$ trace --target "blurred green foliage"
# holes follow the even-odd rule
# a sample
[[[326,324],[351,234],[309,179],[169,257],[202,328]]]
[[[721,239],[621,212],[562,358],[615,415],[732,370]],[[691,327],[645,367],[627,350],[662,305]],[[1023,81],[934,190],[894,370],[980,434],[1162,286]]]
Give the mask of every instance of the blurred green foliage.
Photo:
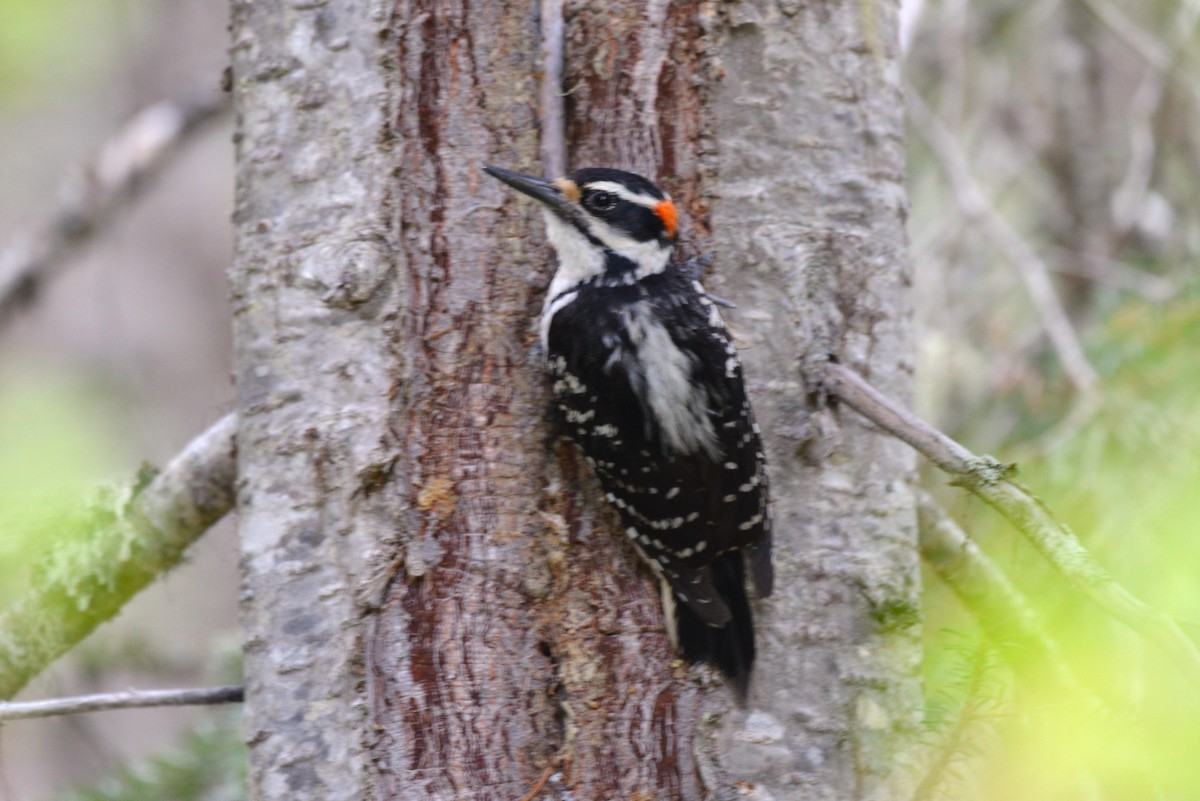
[[[27,100],[45,91],[58,93],[85,80],[94,80],[116,64],[120,51],[120,32],[132,20],[129,12],[137,0],[0,0],[0,103]]]
[[[932,798],[1009,799],[1188,799],[1200,796],[1200,700],[1175,666],[1149,643],[1081,598],[998,516],[968,501],[950,498],[951,506],[975,538],[1021,589],[1043,618],[1081,688],[1058,685],[1046,665],[1030,664],[1028,656],[999,645],[1011,670],[1008,687],[967,738],[982,737],[990,744],[970,756],[971,770],[959,769]],[[1112,310],[1089,346],[1104,373],[1102,408],[1077,432],[1049,453],[1012,444],[1003,454],[1025,452],[1020,475],[1080,537],[1089,550],[1132,592],[1182,621],[1193,635],[1200,616],[1200,417],[1200,287],[1192,287],[1165,306],[1134,299]],[[944,633],[947,626],[979,631],[947,590],[930,574],[927,582],[927,678],[930,697],[941,701],[930,708],[931,727],[940,732],[945,706],[969,706],[962,675],[973,665],[959,646],[962,635]]]
[[[1063,374],[1023,281],[949,190],[944,167],[947,156],[914,131],[910,150],[911,230],[922,335],[918,390],[920,413],[976,451],[1019,463],[1018,480],[1037,494],[1127,590],[1176,618],[1187,632],[1200,641],[1200,270],[1200,82],[1200,41],[1196,29],[1200,6],[1168,0],[1062,0],[1055,2],[927,0],[905,64],[912,88],[952,134],[988,204],[1041,259],[1101,381],[1096,404],[1087,409]],[[987,642],[982,628],[931,571],[925,575],[926,673],[930,740],[926,766],[936,775],[927,798],[981,801],[1131,801],[1200,799],[1200,698],[1178,669],[1142,637],[1080,597],[1008,523],[928,469],[925,476],[951,514],[1021,590],[1060,648],[1071,683],[1009,642]],[[968,677],[979,668],[975,652],[964,641],[997,654],[982,707]],[[966,719],[950,770],[937,771],[946,735]]]
[[[56,801],[241,801],[246,798],[246,751],[242,738],[240,710],[233,708],[213,713],[199,726],[188,734],[168,752],[123,768],[114,776],[107,778],[93,787],[78,790],[59,797]]]
[[[54,543],[87,527],[81,525],[86,511],[85,500],[94,490],[97,482],[117,474],[121,449],[103,399],[67,382],[8,372],[0,396],[0,605],[10,603],[23,587],[30,565]]]
[[[941,658],[935,662],[937,674],[931,677],[931,690],[927,696],[926,717],[927,735],[924,742],[930,757],[922,780],[914,792],[913,801],[926,801],[937,796],[938,790],[953,782],[961,783],[969,773],[969,762],[987,753],[984,747],[994,733],[991,715],[1003,706],[1005,693],[1003,672],[999,667],[997,649],[979,637],[952,630],[945,630],[940,633]]]

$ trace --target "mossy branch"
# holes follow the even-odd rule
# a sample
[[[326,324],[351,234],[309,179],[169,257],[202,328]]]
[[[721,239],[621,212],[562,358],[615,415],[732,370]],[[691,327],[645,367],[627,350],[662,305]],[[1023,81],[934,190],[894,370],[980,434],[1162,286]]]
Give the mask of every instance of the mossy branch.
[[[1117,582],[1086,550],[1068,526],[1056,520],[1042,501],[1008,477],[1012,469],[989,456],[979,457],[877,391],[859,375],[844,365],[830,362],[825,371],[826,389],[840,400],[894,436],[906,442],[952,476],[954,481],[1000,512],[1075,587],[1111,615],[1158,646],[1173,660],[1193,686],[1200,692],[1200,651],[1170,616],[1142,601]]]
[[[182,560],[186,548],[234,507],[236,471],[234,453],[235,415],[228,415],[193,441],[160,473],[144,472],[123,491],[109,491],[93,505],[89,515],[90,530],[87,538],[65,540],[40,563],[32,590],[0,616],[0,700],[9,699],[52,662],[113,616],[137,593]]]

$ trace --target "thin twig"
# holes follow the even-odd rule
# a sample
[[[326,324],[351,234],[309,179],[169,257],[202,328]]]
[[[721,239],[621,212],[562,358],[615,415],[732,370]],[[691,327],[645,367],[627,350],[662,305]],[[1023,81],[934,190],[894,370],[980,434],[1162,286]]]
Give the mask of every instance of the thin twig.
[[[0,616],[0,699],[10,699],[34,676],[120,610],[138,592],[181,561],[187,547],[234,507],[236,470],[234,454],[235,415],[230,414],[193,441],[159,475],[145,474],[121,497],[110,497],[93,509],[90,518],[93,528],[83,543],[69,538],[58,544],[40,564],[33,588]]]
[[[899,10],[899,37],[902,56],[906,58],[911,50],[911,46],[926,6],[925,0],[912,0],[901,4]]]
[[[1068,378],[1081,394],[1093,393],[1098,383],[1097,373],[1088,360],[1067,315],[1060,302],[1049,277],[1046,265],[1036,253],[987,201],[972,175],[965,156],[949,131],[914,93],[909,93],[911,119],[915,128],[927,142],[936,155],[946,175],[960,212],[967,221],[977,223],[996,249],[1015,267],[1022,278],[1044,328]]]
[[[546,767],[543,772],[533,787],[526,795],[522,797],[521,801],[533,801],[543,788],[550,777],[553,773],[554,767]]]
[[[183,101],[162,101],[139,112],[114,136],[104,144],[96,158],[77,179],[63,185],[59,206],[46,221],[0,251],[0,325],[9,321],[15,311],[31,303],[43,285],[77,249],[100,232],[119,210],[135,198],[151,177],[159,173],[194,135],[228,108],[227,96],[221,93]]]
[[[1178,69],[1179,62],[1191,45],[1196,18],[1200,11],[1200,6],[1193,2],[1180,3],[1174,23],[1175,30],[1164,47],[1161,41],[1162,36],[1148,32],[1136,23],[1118,7],[1107,0],[1079,0],[1114,36],[1142,59],[1149,67],[1173,80],[1195,99],[1200,99],[1200,89],[1190,71]]]
[[[153,707],[205,705],[242,702],[244,698],[244,686],[224,686],[211,688],[116,692],[37,701],[0,703],[0,723],[16,720],[22,720],[111,710]]]
[[[1156,37],[1142,29],[1120,9],[1106,0],[1077,0],[1119,40],[1127,46],[1155,70],[1164,71],[1170,67],[1171,57],[1161,45]]]
[[[1154,122],[1163,99],[1167,83],[1167,73],[1150,69],[1128,101],[1129,156],[1124,176],[1112,194],[1111,215],[1119,236],[1124,235],[1135,227],[1143,215],[1155,172],[1157,146]]]
[[[1070,583],[1108,613],[1160,647],[1171,658],[1196,689],[1200,691],[1200,651],[1170,616],[1140,600],[1114,580],[1092,557],[1066,525],[1057,521],[1041,501],[1007,478],[1013,466],[1002,464],[990,456],[977,456],[874,389],[870,384],[844,365],[830,363],[825,370],[826,388],[857,412],[910,445],[954,477],[956,482],[996,509],[1017,528]]]
[[[542,79],[540,91],[541,113],[541,140],[540,144],[543,174],[549,177],[557,177],[566,174],[567,164],[565,136],[565,97],[563,91],[563,75],[565,27],[563,7],[563,0],[541,0],[541,37]]]
[[[1177,69],[1178,63],[1193,40],[1194,30],[1200,5],[1193,1],[1181,4],[1175,18],[1175,29],[1166,49],[1159,60],[1150,64],[1150,69],[1129,101],[1129,119],[1130,153],[1125,175],[1112,196],[1112,214],[1115,225],[1122,234],[1133,228],[1142,214],[1155,172],[1157,144],[1154,128],[1154,122],[1162,105],[1169,80],[1181,71]],[[1189,74],[1181,84],[1198,97],[1194,82]]]
[[[1056,273],[1074,276],[1135,293],[1147,300],[1156,303],[1165,303],[1180,292],[1177,282],[1169,278],[1153,274],[1107,256],[1091,253],[1084,253],[1051,245],[1050,250],[1057,251],[1071,257],[1052,267]]]
[[[1097,395],[1084,397],[1071,408],[1067,414],[1055,422],[1055,424],[1032,440],[1022,444],[1023,452],[1033,455],[1044,455],[1052,452],[1073,439],[1103,408],[1102,399]]]

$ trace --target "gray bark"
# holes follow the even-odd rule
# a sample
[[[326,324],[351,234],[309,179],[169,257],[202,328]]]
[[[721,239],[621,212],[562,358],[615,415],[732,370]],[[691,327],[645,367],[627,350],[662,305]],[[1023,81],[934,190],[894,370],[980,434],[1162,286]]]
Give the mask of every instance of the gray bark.
[[[905,217],[903,110],[894,4],[753,1],[729,6],[716,41],[724,79],[717,83],[709,108],[716,177],[710,184],[713,244],[720,256],[710,288],[740,304],[730,317],[748,341],[743,355],[757,412],[768,442],[777,533],[777,588],[760,630],[765,641],[753,707],[744,721],[738,716],[724,729],[722,760],[731,774],[754,781],[782,799],[905,798],[905,744],[910,743],[920,714],[918,571],[913,496],[914,458],[906,446],[823,401],[819,365],[832,353],[895,398],[908,399],[914,363]]]
[[[358,592],[367,578],[370,555],[396,534],[396,518],[364,485],[388,458],[380,442],[389,410],[388,333],[378,309],[396,296],[396,266],[386,210],[392,191],[391,161],[379,142],[388,95],[377,36],[389,29],[385,9],[303,2],[233,0],[231,28],[237,151],[236,256],[230,275],[234,319],[239,489],[238,500],[243,575],[242,618],[245,639],[246,727],[251,756],[250,784],[253,798],[362,799],[369,793],[362,742],[368,734],[362,699]]]
[[[478,172],[488,162],[536,172],[539,44],[534,2],[403,0],[371,12],[316,0],[235,3],[233,33],[238,138],[238,255],[234,270],[248,712],[252,783],[257,798],[520,799],[537,786],[542,799],[733,798],[735,781],[752,782],[761,798],[884,798],[917,709],[916,564],[909,453],[824,403],[806,361],[835,351],[889,392],[904,397],[911,369],[903,213],[903,158],[893,8],[830,3],[567,2],[565,65],[570,166],[611,163],[656,177],[677,198],[692,251],[720,250],[710,284],[742,307],[729,318],[743,335],[750,387],[770,446],[779,534],[777,596],[763,609],[762,654],[749,710],[733,711],[727,689],[703,670],[688,671],[667,649],[655,590],[619,537],[592,478],[549,424],[533,326],[550,266],[536,211]]]

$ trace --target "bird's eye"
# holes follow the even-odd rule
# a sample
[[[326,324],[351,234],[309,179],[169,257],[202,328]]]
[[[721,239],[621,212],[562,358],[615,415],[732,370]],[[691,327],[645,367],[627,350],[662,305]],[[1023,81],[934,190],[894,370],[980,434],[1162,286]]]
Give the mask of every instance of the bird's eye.
[[[615,207],[617,203],[617,197],[611,193],[602,191],[591,194],[588,198],[588,206],[596,211],[608,211]]]

